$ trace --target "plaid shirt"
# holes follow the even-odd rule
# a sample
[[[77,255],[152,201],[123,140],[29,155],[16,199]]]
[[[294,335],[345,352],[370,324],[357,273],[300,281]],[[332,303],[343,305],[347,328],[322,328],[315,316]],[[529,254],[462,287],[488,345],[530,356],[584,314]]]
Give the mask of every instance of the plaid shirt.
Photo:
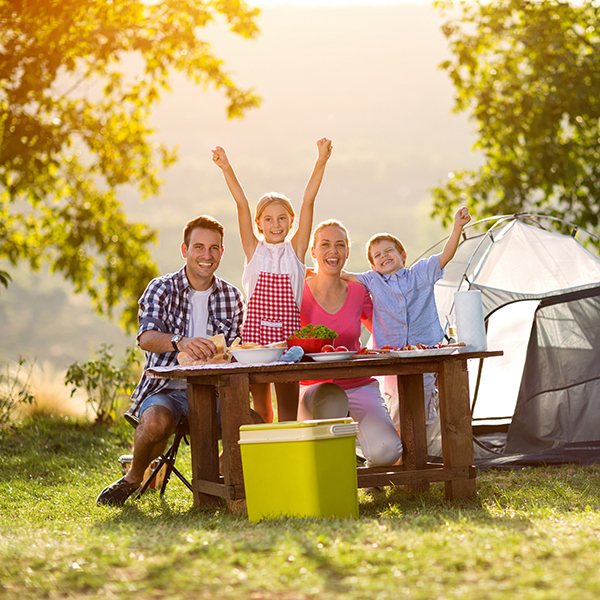
[[[151,281],[140,299],[138,315],[139,320],[138,341],[143,331],[152,330],[185,336],[190,317],[191,307],[187,294],[191,288],[185,272],[185,266],[177,272],[156,278]],[[244,315],[244,302],[242,294],[237,288],[214,276],[214,287],[208,303],[207,336],[223,333],[229,346],[239,335]],[[139,421],[139,409],[144,399],[164,389],[168,384],[168,379],[148,378],[144,373],[132,396],[132,405],[126,413],[125,418],[135,426]],[[177,351],[163,353],[146,352],[145,370],[158,366],[177,365]]]

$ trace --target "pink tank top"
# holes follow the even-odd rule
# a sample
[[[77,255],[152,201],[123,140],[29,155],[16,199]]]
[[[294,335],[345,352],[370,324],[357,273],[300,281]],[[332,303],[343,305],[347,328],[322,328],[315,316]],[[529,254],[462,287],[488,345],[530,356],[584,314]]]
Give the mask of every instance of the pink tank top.
[[[341,309],[334,314],[329,313],[320,306],[314,298],[308,285],[305,284],[301,308],[301,325],[304,326],[310,323],[317,325],[324,325],[336,332],[338,336],[334,341],[334,346],[344,346],[351,350],[360,350],[361,319],[367,319],[372,315],[373,307],[371,298],[365,287],[358,283],[348,282],[348,293],[344,304]],[[370,376],[350,379],[330,380],[344,389],[360,387],[371,383],[376,380]],[[312,385],[321,381],[301,381],[301,385]]]

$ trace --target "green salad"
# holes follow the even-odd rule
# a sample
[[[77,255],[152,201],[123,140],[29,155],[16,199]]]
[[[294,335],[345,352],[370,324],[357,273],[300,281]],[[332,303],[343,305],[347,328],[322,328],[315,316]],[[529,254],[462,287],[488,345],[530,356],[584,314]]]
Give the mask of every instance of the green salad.
[[[312,339],[330,339],[339,337],[337,333],[323,325],[318,325],[308,324],[292,334],[291,338]]]

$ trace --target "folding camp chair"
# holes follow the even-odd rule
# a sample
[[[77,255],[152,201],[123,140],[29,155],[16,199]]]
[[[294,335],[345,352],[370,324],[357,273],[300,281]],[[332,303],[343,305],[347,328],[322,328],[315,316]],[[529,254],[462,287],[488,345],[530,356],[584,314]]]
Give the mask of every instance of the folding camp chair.
[[[189,424],[186,416],[182,416],[178,422],[173,443],[169,449],[159,458],[157,466],[153,470],[138,492],[137,497],[141,496],[150,486],[156,477],[161,468],[166,465],[165,475],[161,486],[160,495],[163,497],[172,472],[184,483],[189,490],[193,492],[192,485],[175,466],[175,461],[182,438],[188,446],[189,444],[187,437],[189,433]]]

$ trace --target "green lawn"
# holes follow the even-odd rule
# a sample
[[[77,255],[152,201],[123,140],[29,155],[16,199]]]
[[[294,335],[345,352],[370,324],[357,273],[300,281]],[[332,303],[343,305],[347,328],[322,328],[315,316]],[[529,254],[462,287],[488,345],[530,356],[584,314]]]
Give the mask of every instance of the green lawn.
[[[360,518],[355,521],[306,519],[288,519],[250,524],[245,517],[229,515],[225,509],[204,511],[192,508],[191,493],[174,477],[163,500],[154,492],[120,509],[95,506],[95,497],[102,488],[120,475],[118,456],[130,452],[132,430],[125,424],[103,429],[76,420],[53,417],[38,417],[0,432],[0,598],[126,598],[371,599],[375,598],[462,599],[597,599],[600,595],[600,467],[565,467],[479,473],[477,500],[450,503],[444,500],[443,486],[435,484],[429,494],[413,495],[399,488],[377,493],[359,492]],[[189,453],[180,451],[178,465],[189,473]]]

